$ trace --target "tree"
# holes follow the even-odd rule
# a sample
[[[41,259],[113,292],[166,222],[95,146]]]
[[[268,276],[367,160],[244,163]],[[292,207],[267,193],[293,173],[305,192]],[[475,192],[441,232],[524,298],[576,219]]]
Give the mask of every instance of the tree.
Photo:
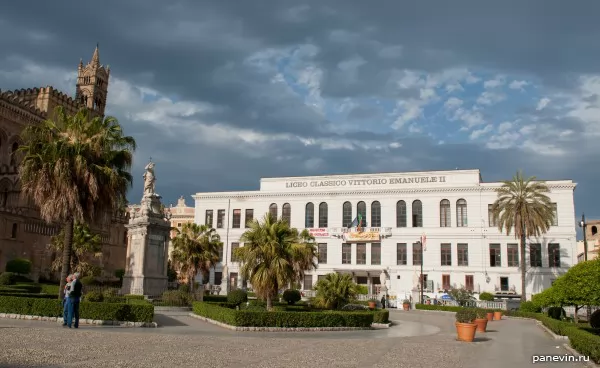
[[[298,279],[299,275],[311,267],[310,262],[306,257],[316,253],[314,244],[306,241],[296,228],[291,228],[286,220],[278,220],[267,213],[261,222],[254,220],[249,224],[249,228],[239,239],[244,242],[244,246],[235,250],[235,254],[241,263],[241,275],[251,283],[257,295],[266,300],[268,310],[272,310],[272,301],[280,289]]]
[[[526,274],[527,270],[525,261],[526,247],[526,238],[537,237],[547,232],[553,222],[555,216],[550,198],[545,194],[549,192],[548,186],[544,182],[536,181],[535,177],[524,178],[521,172],[517,172],[511,181],[504,181],[502,186],[496,190],[497,198],[492,207],[492,216],[500,231],[505,231],[508,236],[514,231],[515,238],[520,240],[521,284],[521,301],[526,301]]]
[[[199,271],[205,276],[219,261],[219,256],[223,245],[215,229],[205,225],[200,225],[193,223],[185,223],[180,230],[176,228],[176,236],[172,239],[173,245],[172,259],[182,273],[187,276],[190,294],[194,291],[194,280]]]
[[[48,120],[41,123],[27,126],[22,133],[23,144],[19,150],[23,156],[19,168],[22,195],[39,208],[40,217],[48,223],[57,223],[63,226],[64,242],[59,292],[59,299],[63,296],[65,280],[70,270],[74,222],[92,224],[109,222],[112,216],[124,201],[128,189],[132,183],[132,177],[129,172],[132,162],[132,152],[136,149],[135,141],[132,137],[124,136],[122,128],[114,117],[92,117],[87,109],[83,109],[72,115],[67,114],[64,108],[59,106]]]
[[[322,307],[330,309],[337,309],[341,308],[351,300],[355,298],[358,293],[358,285],[354,283],[351,275],[347,274],[330,273],[320,280],[319,280],[315,286],[316,293],[315,300],[315,304]]]
[[[452,297],[452,299],[456,301],[460,306],[466,306],[468,302],[472,300],[472,292],[468,290],[465,288],[451,288],[451,289],[448,293],[448,295]]]
[[[102,245],[100,235],[91,231],[88,225],[76,222],[73,228],[73,232],[72,249],[69,267],[72,272],[78,272],[90,276],[97,276],[101,268],[89,262],[90,257],[98,258],[102,258]],[[48,248],[59,254],[63,254],[64,250],[64,242],[65,240],[64,229],[57,235],[52,237]],[[57,257],[52,263],[51,268],[54,271],[59,271],[62,266],[62,259]]]
[[[306,272],[315,269],[317,266],[318,249],[313,236],[305,229],[299,233],[294,227],[291,231],[295,231],[294,237],[297,237],[299,245],[298,250],[295,254],[295,258],[293,261],[295,271],[297,275],[296,282],[302,283]]]

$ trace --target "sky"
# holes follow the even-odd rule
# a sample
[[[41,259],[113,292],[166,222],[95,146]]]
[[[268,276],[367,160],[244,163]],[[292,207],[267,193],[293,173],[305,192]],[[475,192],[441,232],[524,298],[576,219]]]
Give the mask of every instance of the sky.
[[[157,189],[167,203],[175,203],[182,194],[191,206],[195,192],[258,189],[260,177],[466,169],[480,168],[484,182],[510,179],[518,170],[541,179],[571,179],[578,184],[575,194],[576,217],[600,218],[599,167],[600,105],[600,2],[593,0],[570,2],[554,0],[508,0],[493,2],[458,0],[381,1],[347,0],[309,1],[294,0],[212,1],[107,0],[101,4],[67,0],[56,2],[4,2],[0,14],[0,89],[5,90],[52,85],[74,96],[76,72],[80,58],[88,62],[98,41],[101,63],[112,67],[106,113],[116,117],[138,144],[133,171],[135,181],[128,199],[137,203],[142,196],[143,168],[151,156],[156,165]]]

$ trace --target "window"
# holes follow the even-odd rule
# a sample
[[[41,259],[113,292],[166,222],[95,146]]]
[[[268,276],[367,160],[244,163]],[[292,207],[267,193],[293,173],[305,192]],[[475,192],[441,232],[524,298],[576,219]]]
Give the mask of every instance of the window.
[[[342,245],[342,264],[351,264],[351,244],[345,243],[343,244]]]
[[[206,210],[205,217],[205,225],[211,227],[212,229],[213,225],[213,210]]]
[[[457,258],[458,266],[468,266],[469,262],[468,261],[468,244],[464,243],[460,243],[458,244],[457,245]]]
[[[380,265],[381,263],[381,243],[372,243],[371,246],[371,264],[374,265]]]
[[[406,202],[402,200],[399,200],[396,205],[396,217],[397,227],[407,227],[407,213]]]
[[[495,221],[494,217],[493,208],[493,204],[488,204],[488,221],[489,227],[496,227],[497,225],[497,221]]]
[[[224,246],[220,246],[219,248],[218,255],[218,262],[223,262],[224,260],[223,255],[224,257]]]
[[[379,201],[373,201],[371,205],[371,226],[374,227],[381,227],[381,206]]]
[[[407,244],[405,243],[398,243],[397,246],[397,265],[407,265]]]
[[[305,228],[313,228],[314,226],[314,203],[310,202],[306,204],[305,211]]]
[[[533,267],[542,267],[541,246],[541,244],[530,244],[530,266]]]
[[[473,291],[474,291],[474,279],[473,275],[465,275],[465,286],[466,290]]]
[[[311,275],[305,275],[304,278],[304,282],[303,289],[306,290],[312,290],[313,284],[313,276]]]
[[[451,244],[447,243],[443,243],[440,248],[441,260],[441,265],[444,266],[451,266],[452,264],[452,257]]]
[[[325,243],[319,243],[318,246],[318,263],[321,264],[327,264],[327,244]]]
[[[500,277],[500,290],[503,291],[509,291],[509,281],[508,277]]]
[[[591,226],[591,234],[592,236],[597,234],[598,233],[598,229],[597,226]]]
[[[547,245],[549,246],[548,247],[549,267],[561,267],[560,258],[560,245],[555,243],[551,243]]]
[[[423,227],[423,223],[422,204],[420,200],[415,200],[412,204],[412,227]]]
[[[451,288],[450,285],[450,276],[449,274],[445,274],[443,275],[442,276],[442,289],[447,290],[448,290]]]
[[[343,205],[343,217],[342,226],[347,228],[351,226],[353,220],[352,217],[352,206],[350,202],[345,202]]]
[[[245,227],[248,228],[249,228],[254,219],[253,216],[253,209],[246,209],[245,212]]]
[[[16,142],[15,141],[12,145],[12,150],[10,158],[10,165],[12,166],[16,165],[16,157],[19,146],[20,145]]]
[[[552,203],[552,211],[553,213],[552,226],[558,226],[558,218],[557,203]]]
[[[291,224],[291,206],[289,203],[285,203],[282,207],[282,220],[288,223],[289,224]]]
[[[241,224],[241,209],[234,209],[233,211],[232,228],[240,228]]]
[[[235,254],[235,250],[239,248],[239,242],[232,242],[231,245],[231,254],[230,258],[232,262],[240,262]]]
[[[277,204],[273,203],[269,206],[269,213],[273,220],[277,220],[278,216],[278,211]]]
[[[362,265],[366,264],[366,244],[364,243],[357,243],[356,246],[356,264],[360,264]]]
[[[224,226],[224,224],[225,210],[218,210],[217,215],[217,228],[223,228]]]
[[[519,265],[519,245],[514,243],[512,244],[507,244],[507,253],[508,267],[518,267]]]
[[[366,210],[366,203],[363,201],[361,201],[357,203],[357,219],[359,219],[359,226],[364,227],[368,226],[367,225]]]
[[[323,202],[319,204],[319,225],[318,223],[319,228],[327,228],[328,226],[328,207],[327,203]]]
[[[220,285],[222,281],[222,272],[214,272],[214,285]]]
[[[501,267],[501,248],[500,244],[490,244],[489,246],[490,262],[490,267]]]
[[[182,223],[177,223],[177,227],[181,228],[182,227]]]
[[[421,247],[422,247],[421,243],[413,243],[413,265],[421,265],[422,261],[422,252]]]
[[[16,239],[17,237],[18,228],[18,224],[17,223],[13,223],[12,225],[11,234],[11,239]]]
[[[467,204],[466,200],[463,199],[459,199],[456,204],[457,227],[467,227],[468,225],[467,210]]]
[[[450,227],[451,225],[451,213],[450,204],[449,200],[445,199],[440,202],[440,227]]]

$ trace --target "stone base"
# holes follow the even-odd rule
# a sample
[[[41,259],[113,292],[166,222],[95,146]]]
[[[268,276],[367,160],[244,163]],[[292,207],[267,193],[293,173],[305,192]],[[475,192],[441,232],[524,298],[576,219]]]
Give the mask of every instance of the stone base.
[[[122,293],[125,294],[140,295],[144,295],[156,297],[161,296],[164,292],[168,290],[168,278],[160,276],[156,277],[137,276],[124,276],[123,281]]]
[[[120,321],[98,320],[84,319],[80,319],[79,322],[80,325],[112,326],[129,327],[158,327],[158,324],[155,322],[140,322]],[[43,321],[48,322],[55,322],[61,325],[63,324],[63,317],[54,317],[40,316],[28,315],[14,314],[4,313],[0,313],[0,318],[27,320]]]

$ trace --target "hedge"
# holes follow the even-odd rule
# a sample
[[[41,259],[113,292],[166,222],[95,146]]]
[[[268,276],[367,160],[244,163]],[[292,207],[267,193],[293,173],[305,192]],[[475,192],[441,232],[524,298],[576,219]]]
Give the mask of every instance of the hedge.
[[[139,322],[152,322],[154,315],[154,307],[148,303],[142,304],[106,303],[96,303],[83,301],[80,305],[80,318],[85,319]],[[63,313],[62,301],[55,299],[29,298],[10,296],[0,296],[0,313],[30,315],[52,317],[61,317]]]
[[[571,346],[581,354],[587,356],[596,363],[600,363],[600,336],[585,330],[570,322],[566,322],[554,319],[542,313],[501,310],[505,316],[509,316],[533,319],[540,321],[546,327],[557,335],[568,337]],[[417,304],[415,308],[425,310],[433,310],[450,311],[455,312],[462,307]]]
[[[320,327],[358,327],[369,328],[374,321],[375,312],[347,312],[333,311],[313,312],[253,311],[231,309],[218,304],[203,302],[193,302],[193,312],[198,315],[230,325],[241,327],[276,327],[297,328]],[[379,320],[386,318],[384,312],[377,316]]]

